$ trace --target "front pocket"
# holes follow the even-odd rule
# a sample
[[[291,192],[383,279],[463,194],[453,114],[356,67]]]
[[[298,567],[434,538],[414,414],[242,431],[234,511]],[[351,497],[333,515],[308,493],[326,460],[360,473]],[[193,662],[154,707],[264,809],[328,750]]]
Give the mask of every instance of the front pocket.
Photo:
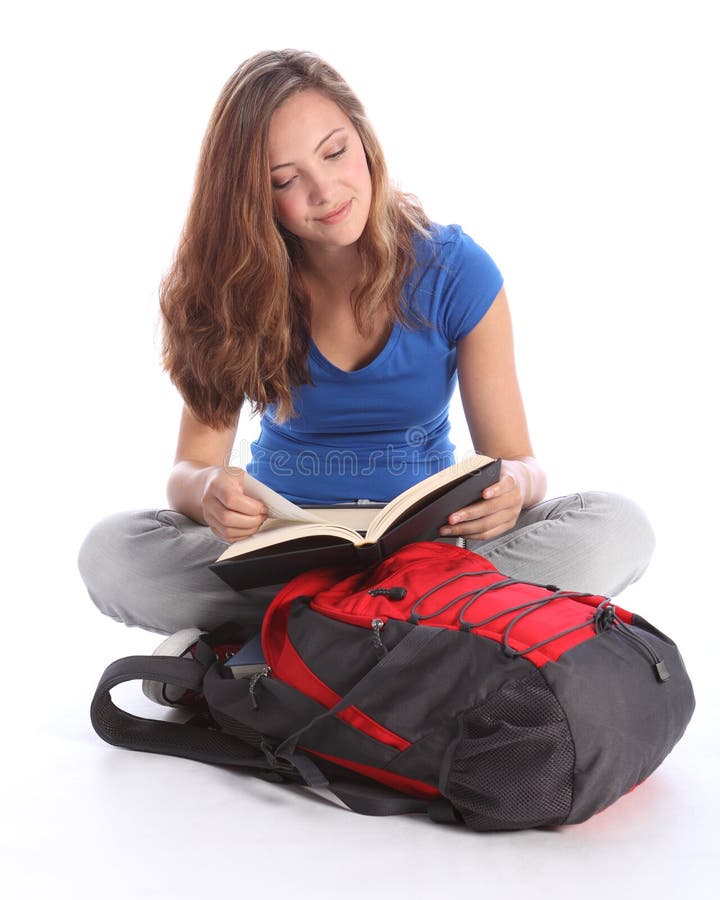
[[[567,721],[561,706],[540,673],[535,671],[522,678],[505,684],[483,703],[464,712],[460,717],[460,735],[449,749],[441,778],[441,791],[458,811],[468,826],[479,831],[504,830],[563,824],[572,807],[575,752]]]
[[[252,677],[232,678],[223,673],[220,663],[209,668],[204,680],[203,691],[211,714],[223,730],[247,740],[248,729],[260,734],[282,739],[324,712],[326,708],[306,695],[269,674],[255,683],[254,696],[251,692]]]

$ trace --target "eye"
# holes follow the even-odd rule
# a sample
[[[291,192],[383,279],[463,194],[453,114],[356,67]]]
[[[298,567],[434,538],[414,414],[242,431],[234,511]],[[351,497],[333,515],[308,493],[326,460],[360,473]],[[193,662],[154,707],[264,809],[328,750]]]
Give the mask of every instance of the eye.
[[[287,181],[279,184],[272,183],[273,188],[277,190],[282,190],[290,186],[295,179],[296,176],[294,176]]]
[[[339,150],[334,153],[329,155],[326,159],[337,159],[341,157],[345,153],[347,149],[347,144]]]

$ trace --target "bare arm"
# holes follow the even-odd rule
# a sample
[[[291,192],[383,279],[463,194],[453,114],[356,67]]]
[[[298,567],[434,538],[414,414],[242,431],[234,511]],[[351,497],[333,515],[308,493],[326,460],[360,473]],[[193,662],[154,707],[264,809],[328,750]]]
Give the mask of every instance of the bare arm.
[[[175,462],[168,479],[167,494],[169,506],[200,523],[208,525],[217,536],[226,541],[234,541],[254,533],[267,516],[263,504],[244,495],[242,491],[242,472],[228,468],[227,463],[232,449],[238,422],[232,428],[216,430],[199,422],[184,405],[181,420]]]
[[[546,476],[534,456],[516,372],[511,320],[505,292],[502,288],[489,310],[475,328],[457,344],[458,378],[463,406],[474,447],[478,452],[503,459],[501,479],[483,493],[484,500],[454,514],[462,524],[443,533],[488,539],[504,532],[513,526],[521,509],[539,502],[546,494]]]

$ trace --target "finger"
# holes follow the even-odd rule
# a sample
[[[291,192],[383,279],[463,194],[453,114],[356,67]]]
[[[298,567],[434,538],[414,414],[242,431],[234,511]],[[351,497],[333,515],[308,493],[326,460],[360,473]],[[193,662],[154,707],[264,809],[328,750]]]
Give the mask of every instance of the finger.
[[[242,497],[237,504],[237,511],[249,516],[266,518],[269,512],[265,504],[260,501],[247,497],[247,495],[242,495]]]
[[[504,498],[507,506],[508,495],[516,488],[515,479],[511,476],[504,476],[499,481],[485,489],[482,495],[484,499],[454,512],[448,517],[448,523],[452,525],[475,518],[481,518],[491,514],[503,505],[502,499],[498,502],[498,498]],[[495,503],[488,504],[487,500],[495,498]]]
[[[218,496],[226,507],[250,515],[267,515],[268,511],[264,503],[245,494],[243,489],[245,474],[245,470],[238,467],[226,466],[225,471],[230,477],[224,480],[221,488],[218,492]]]
[[[215,496],[221,506],[236,513],[252,516],[266,516],[268,511],[264,503],[248,496],[244,494],[238,484],[231,479],[223,484],[218,485]]]
[[[470,505],[454,512],[448,517],[448,524],[454,525],[475,519],[480,519],[497,511],[498,507],[497,499],[493,504],[486,501],[482,501]]]
[[[233,531],[245,532],[245,536],[255,531],[262,525],[267,516],[250,516],[222,507],[219,508],[206,515],[209,524],[213,525],[218,529],[226,533]]]
[[[454,526],[443,526],[440,530],[441,536],[457,536],[470,537],[478,539],[486,539],[490,533],[500,529],[497,534],[502,533],[514,525],[517,518],[517,512],[511,507],[495,509],[482,517],[471,518]]]
[[[515,478],[509,474],[504,475],[494,484],[485,489],[482,493],[482,497],[485,499],[490,499],[515,490],[516,484]]]
[[[261,526],[265,520],[266,516],[254,515],[248,515],[229,510],[225,510],[219,514],[218,519],[221,525],[227,529],[237,529],[246,531],[251,529],[255,530]]]

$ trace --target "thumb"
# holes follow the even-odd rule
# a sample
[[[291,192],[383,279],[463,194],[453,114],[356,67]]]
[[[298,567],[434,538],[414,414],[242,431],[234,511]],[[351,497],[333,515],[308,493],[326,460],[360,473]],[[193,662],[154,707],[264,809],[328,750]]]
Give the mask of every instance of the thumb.
[[[239,467],[236,467],[227,465],[224,467],[226,473],[230,476],[232,483],[232,489],[233,493],[238,492],[238,496],[245,496],[244,488],[245,470]]]
[[[237,467],[226,465],[224,470],[231,476],[239,482],[239,486],[242,488],[244,482],[245,470],[239,467]]]
[[[250,505],[254,510],[253,515],[265,515],[268,511],[266,505],[255,493],[258,483],[241,468],[237,467],[226,466],[226,470],[235,481],[242,494],[245,499],[246,504]],[[251,479],[248,485],[249,494],[245,492],[245,481],[247,476]]]

